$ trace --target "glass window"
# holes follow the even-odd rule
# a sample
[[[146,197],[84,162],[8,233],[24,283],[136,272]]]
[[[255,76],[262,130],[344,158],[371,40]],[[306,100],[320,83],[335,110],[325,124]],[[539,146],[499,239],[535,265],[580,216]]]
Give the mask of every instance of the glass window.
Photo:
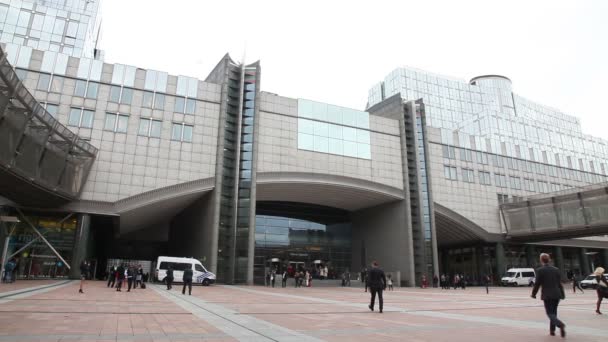
[[[154,97],[154,93],[145,91],[147,92],[143,92],[142,108],[143,107],[148,108],[152,108],[153,106]]]
[[[182,141],[188,142],[192,142],[193,134],[193,126],[188,125],[184,125],[183,132],[183,136]]]
[[[71,108],[68,120],[68,125],[73,126],[78,126],[80,125],[81,111],[83,111],[79,108]]]
[[[119,115],[118,117],[118,121],[116,129],[116,132],[121,133],[126,133],[127,131],[128,119],[129,117],[125,115]]]
[[[350,157],[356,157],[358,156],[357,151],[357,143],[355,142],[348,141],[344,141],[344,155]]]
[[[110,101],[112,102],[119,103],[120,99],[120,95],[121,87],[117,86],[111,86],[110,91]]]
[[[82,117],[81,127],[90,128],[94,127],[93,126],[94,111],[90,110],[83,110]]]
[[[37,86],[37,89],[40,90],[48,91],[49,90],[51,75],[47,74],[40,74]]]
[[[157,93],[155,94],[154,107],[156,109],[164,110],[165,99],[165,95]]]
[[[152,120],[150,134],[151,137],[160,138],[161,134],[161,128],[162,124],[161,121],[156,120]]]
[[[344,153],[343,140],[339,139],[328,138],[328,149],[329,153],[340,155],[344,155]]]
[[[180,97],[176,97],[175,100],[174,112],[180,113],[184,113],[185,99],[186,98]]]
[[[120,101],[121,104],[125,104],[130,105],[132,101],[133,89],[127,88],[123,88],[122,91],[122,93]]]
[[[306,120],[302,118],[298,119],[298,132],[301,133],[310,134],[314,134],[314,122],[310,120]]]
[[[86,84],[87,82],[83,80],[76,80],[75,88],[74,93],[75,96],[84,97],[86,92]]]
[[[97,97],[98,90],[99,86],[99,84],[94,82],[89,82],[88,85],[86,93],[86,98],[92,99],[96,99]]]
[[[148,136],[149,133],[150,119],[146,119],[142,118],[140,121],[138,132],[139,135]]]
[[[314,139],[314,150],[319,152],[328,153],[328,139],[327,137],[315,136]]]
[[[52,116],[56,118],[57,117],[58,105],[50,104],[47,103],[46,105],[46,109],[48,113]]]
[[[356,130],[355,128],[347,127],[343,127],[343,139],[347,141],[351,141],[353,142],[357,141],[356,139],[357,135]]]
[[[174,140],[181,140],[182,134],[182,129],[183,125],[174,123],[172,126],[172,134],[171,139]]]
[[[187,114],[195,114],[196,108],[196,101],[193,99],[187,99],[186,102],[186,110],[185,110]]]
[[[314,142],[313,135],[310,134],[298,133],[298,148],[306,150],[314,150]]]
[[[54,75],[53,76],[51,79],[51,81],[50,92],[61,93],[63,90],[63,84],[64,78],[60,76]]]
[[[367,159],[371,159],[371,148],[369,144],[358,143],[357,145],[358,155],[359,158]]]
[[[104,125],[104,129],[107,130],[114,131],[114,130],[116,126],[116,119],[117,115],[115,114],[107,113],[106,116],[105,124]]]

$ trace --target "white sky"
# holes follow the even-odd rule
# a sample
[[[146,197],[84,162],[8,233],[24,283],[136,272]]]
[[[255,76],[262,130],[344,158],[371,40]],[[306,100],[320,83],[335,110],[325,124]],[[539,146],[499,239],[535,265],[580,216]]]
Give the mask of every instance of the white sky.
[[[107,61],[204,79],[227,51],[234,60],[241,61],[245,50],[247,63],[260,59],[262,64],[262,90],[289,97],[310,99],[363,110],[369,88],[398,66],[408,66],[467,80],[481,74],[500,74],[511,78],[515,92],[522,96],[579,117],[585,133],[608,139],[608,113],[604,96],[608,97],[608,1],[530,1],[453,0],[439,1],[337,1],[241,0],[219,1],[184,0],[103,0],[101,48],[105,50]]]

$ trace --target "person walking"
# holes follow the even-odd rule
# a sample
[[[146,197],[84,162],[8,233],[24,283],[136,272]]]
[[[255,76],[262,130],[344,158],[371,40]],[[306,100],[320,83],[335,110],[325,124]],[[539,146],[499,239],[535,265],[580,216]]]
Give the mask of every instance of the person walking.
[[[16,267],[16,263],[13,258],[10,260],[9,260],[5,266],[4,281],[4,282],[8,283],[12,283],[14,281],[13,272],[13,271]]]
[[[370,311],[374,311],[374,307],[376,295],[378,295],[379,305],[379,312],[382,313],[383,311],[383,292],[386,288],[387,281],[383,270],[379,268],[379,265],[377,261],[372,262],[372,267],[367,276],[371,295],[371,299],[369,307]]]
[[[117,274],[116,268],[117,270],[116,266],[112,266],[114,267],[110,267],[108,273],[108,280],[107,287],[112,288],[114,288],[116,280],[116,272]]]
[[[287,282],[288,274],[287,270],[284,270],[282,274],[282,288],[285,288],[287,286]]]
[[[390,274],[388,274],[387,279],[388,290],[391,291],[393,291],[393,286],[392,275]]]
[[[133,265],[129,266],[126,272],[127,281],[128,285],[128,289],[127,292],[131,292],[130,291],[134,284],[135,280],[135,271]]]
[[[433,288],[437,288],[438,286],[439,281],[439,277],[435,274],[433,277],[432,284],[433,282]]]
[[[596,306],[596,314],[602,314],[600,308],[603,298],[608,298],[608,282],[604,275],[605,269],[601,267],[597,267],[594,273],[596,277],[597,285],[596,289],[598,298]]]
[[[140,287],[142,286],[143,276],[143,269],[141,265],[138,265],[137,271],[136,272],[136,276],[135,280],[136,280],[135,284],[135,288]]]
[[[541,298],[544,302],[545,311],[550,320],[550,335],[554,337],[556,328],[560,328],[560,334],[562,338],[566,336],[565,324],[557,318],[557,311],[560,300],[565,299],[565,294],[563,286],[561,282],[561,274],[558,268],[549,265],[551,259],[548,253],[542,253],[540,256],[541,267],[536,270],[536,279],[531,296],[532,298],[536,298],[537,291],[542,287]]]
[[[489,294],[489,289],[490,277],[488,275],[484,275],[486,276],[483,276],[483,282],[486,290],[486,294]]]
[[[580,292],[584,294],[584,292],[580,285],[580,283],[579,279],[576,274],[573,274],[572,277],[572,279],[573,293],[577,293],[576,292],[577,287],[580,291]]]
[[[80,274],[81,272],[80,279],[80,284],[79,293],[84,293],[83,289],[85,280],[86,280],[89,273],[89,265],[85,258],[81,261],[80,268]]]
[[[185,291],[187,286],[188,286],[189,295],[191,295],[192,289],[193,273],[193,269],[192,271],[191,267],[185,270],[184,269],[183,278],[183,285],[182,294],[185,295]]]
[[[167,290],[171,290],[172,288],[172,284],[174,279],[173,270],[171,266],[169,266],[166,272],[166,278],[165,278],[167,286]]]
[[[276,271],[273,269],[271,272],[270,280],[271,282],[271,287],[273,288],[275,287],[276,275]]]
[[[125,277],[125,270],[123,265],[119,265],[116,271],[116,280],[117,278],[116,290],[117,292],[121,292],[122,285]]]

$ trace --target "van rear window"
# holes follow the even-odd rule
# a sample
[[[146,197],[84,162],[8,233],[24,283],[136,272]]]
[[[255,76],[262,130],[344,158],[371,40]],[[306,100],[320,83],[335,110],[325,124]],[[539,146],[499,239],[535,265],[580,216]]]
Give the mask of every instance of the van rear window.
[[[526,278],[531,277],[535,277],[535,273],[533,272],[523,272],[522,275],[522,277]]]
[[[169,262],[164,261],[160,263],[159,269],[166,270],[171,266],[174,271],[183,271],[187,269],[191,269],[192,268],[192,264],[187,263]]]

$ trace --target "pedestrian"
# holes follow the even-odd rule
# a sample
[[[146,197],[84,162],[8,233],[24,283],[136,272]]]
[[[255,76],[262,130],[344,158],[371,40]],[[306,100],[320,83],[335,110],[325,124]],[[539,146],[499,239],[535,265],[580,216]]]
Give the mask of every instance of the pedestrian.
[[[193,270],[190,267],[183,271],[183,285],[182,294],[185,295],[185,291],[187,286],[188,286],[189,295],[191,295],[192,289],[193,274]]]
[[[608,282],[604,275],[605,269],[601,267],[597,267],[594,273],[596,277],[597,285],[597,290],[596,288],[598,298],[596,306],[596,314],[602,314],[600,308],[603,298],[608,298]]]
[[[89,265],[85,258],[84,260],[81,261],[80,266],[80,274],[81,272],[80,279],[80,284],[79,293],[84,293],[83,290],[84,283],[87,278],[88,272],[89,274]]]
[[[140,287],[142,286],[143,276],[143,269],[141,265],[138,265],[138,267],[136,273],[136,279],[135,288]]]
[[[427,288],[428,283],[427,280],[426,275],[422,275],[421,282],[421,288]]]
[[[5,266],[4,282],[8,283],[12,283],[14,281],[13,272],[16,267],[16,263],[14,259],[10,259]]]
[[[271,274],[269,270],[266,272],[265,279],[265,284],[268,288],[270,285]]]
[[[455,291],[455,288],[456,290],[458,286],[459,288],[460,280],[460,276],[457,274],[455,274],[453,279],[454,279],[453,287]]]
[[[167,286],[167,290],[171,290],[172,288],[172,284],[174,279],[173,270],[171,266],[169,266],[166,272],[166,278],[165,278]]]
[[[274,288],[275,286],[276,275],[276,271],[273,269],[271,272],[270,279],[271,283],[271,287]]]
[[[488,275],[484,275],[486,276],[483,276],[483,280],[486,291],[486,294],[489,294],[489,287],[490,279]]]
[[[387,279],[388,289],[389,291],[393,291],[393,286],[392,275],[390,274],[388,274]]]
[[[446,279],[445,274],[442,274],[440,278],[440,285],[442,289],[445,289],[445,285]]]
[[[374,306],[375,302],[376,294],[378,295],[379,305],[379,312],[382,313],[383,311],[383,292],[386,288],[387,281],[383,270],[379,268],[378,262],[374,261],[368,275],[370,292],[371,294],[371,299],[369,307],[370,311],[374,311]]]
[[[565,337],[566,333],[565,329],[566,325],[557,318],[557,311],[560,300],[565,299],[565,293],[561,281],[561,274],[558,268],[549,265],[551,259],[548,253],[542,253],[540,256],[541,267],[536,270],[536,279],[531,297],[536,299],[536,295],[540,287],[542,287],[541,298],[544,302],[545,309],[546,313],[550,320],[550,335],[554,337],[556,327],[560,329],[560,333],[561,337]]]
[[[460,284],[462,289],[465,290],[466,288],[468,276],[465,277],[465,275],[461,274],[460,278],[461,284]]]
[[[433,288],[437,288],[438,286],[439,281],[439,277],[435,274],[433,277],[433,281],[432,279],[433,284]]]
[[[287,284],[288,273],[287,270],[284,270],[282,274],[282,288],[285,288]]]
[[[116,276],[117,280],[116,289],[117,292],[121,292],[121,290],[125,275],[125,269],[123,265],[119,265],[116,272]]]
[[[347,269],[346,274],[346,283],[349,288],[351,285],[351,276],[349,271]]]
[[[135,280],[135,271],[133,266],[131,264],[127,269],[126,274],[128,286],[128,288],[127,292],[131,292],[130,291],[134,284]]]
[[[116,279],[116,266],[112,266],[114,267],[110,267],[108,271],[108,280],[107,287],[114,288]]]
[[[577,287],[580,291],[580,292],[584,294],[584,292],[580,285],[580,283],[579,279],[576,274],[573,274],[572,277],[572,279],[573,293],[577,293],[576,292]]]

